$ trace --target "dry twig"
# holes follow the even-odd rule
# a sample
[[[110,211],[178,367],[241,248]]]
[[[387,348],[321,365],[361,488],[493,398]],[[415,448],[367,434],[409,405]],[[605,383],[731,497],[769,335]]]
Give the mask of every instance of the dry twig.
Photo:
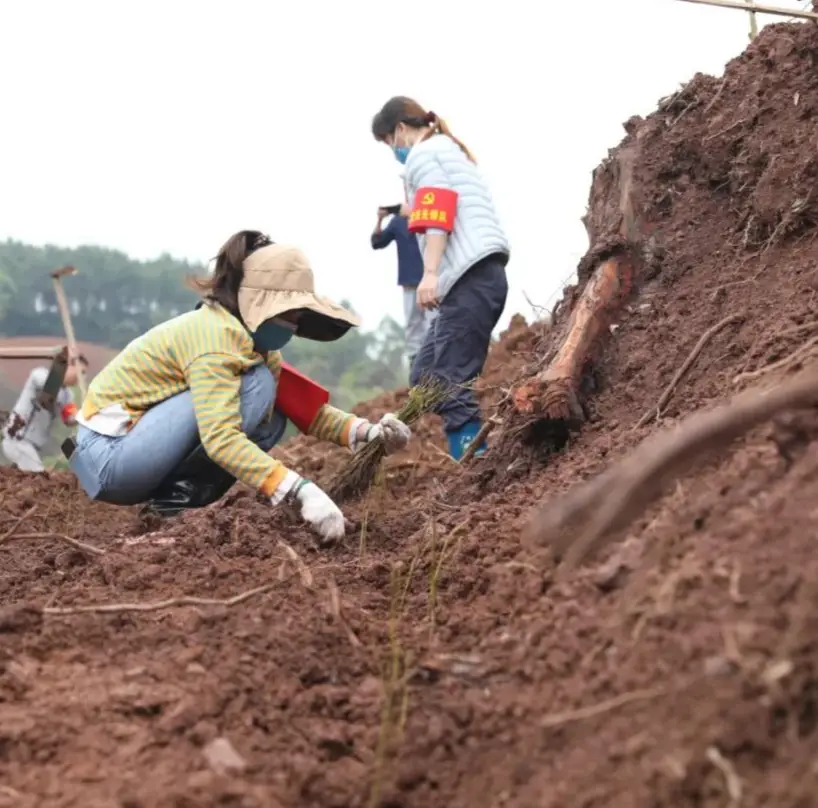
[[[724,128],[704,138],[701,142],[705,143],[716,138],[728,133],[742,124],[746,122],[747,118],[741,118]]]
[[[748,357],[754,357],[757,352],[770,346],[781,340],[793,337],[799,336],[805,332],[809,332],[818,330],[818,321],[813,321],[808,323],[796,325],[786,329],[780,330],[775,330],[771,333],[760,333],[753,342],[750,348],[746,353]],[[744,374],[748,365],[751,363],[749,358],[743,364],[741,370],[734,379]]]
[[[633,691],[622,694],[594,705],[564,712],[547,715],[540,721],[540,726],[544,728],[551,728],[581,720],[593,718],[634,702],[652,699],[664,695],[668,692],[668,688],[654,688]]]
[[[805,358],[811,353],[810,350],[814,345],[818,344],[818,335],[808,340],[787,356],[775,362],[753,371],[743,372],[734,377],[733,384],[738,384],[744,381],[753,380],[759,378],[767,373],[787,367]]]
[[[292,547],[284,541],[279,539],[278,544],[295,564],[297,568],[303,584],[307,589],[312,588],[313,582],[313,576],[306,564]]]
[[[721,94],[725,87],[727,79],[726,80],[726,76],[722,81],[717,91],[714,95],[710,101],[705,107],[702,114],[706,115],[715,104],[721,95]]]
[[[726,789],[732,805],[736,805],[741,801],[742,795],[742,785],[733,765],[715,746],[709,746],[706,752],[706,756],[709,762],[717,768],[722,774],[725,780]]]
[[[741,605],[747,602],[748,598],[741,594],[740,583],[741,585],[741,563],[736,561],[729,575],[729,585],[728,590],[731,601],[737,605]]]
[[[743,320],[744,314],[734,314],[725,318],[706,331],[701,337],[661,395],[655,408],[646,412],[635,425],[634,430],[641,427],[654,417],[659,418],[670,400],[676,388],[695,362],[708,342],[720,331],[728,325]]]
[[[0,539],[0,545],[1,545],[11,540],[12,536],[24,521],[32,515],[37,509],[37,505],[34,505],[21,516],[17,518],[13,524]]]
[[[2,543],[26,540],[49,540],[58,541],[68,545],[82,552],[97,556],[106,555],[106,551],[65,535],[53,533],[32,533],[28,534],[12,534],[3,537]]]
[[[487,420],[481,427],[477,434],[465,451],[460,460],[460,464],[464,464],[472,458],[477,450],[492,430],[495,423],[491,420]]]
[[[566,554],[567,567],[573,566],[610,541],[634,519],[638,517],[661,492],[669,480],[676,478],[710,452],[722,449],[754,427],[782,411],[818,405],[818,370],[806,371],[770,390],[745,392],[730,402],[712,410],[691,416],[677,429],[663,431],[646,440],[626,458],[589,482],[579,485],[555,501],[541,506],[531,519],[524,534],[528,541],[550,545],[558,558]]]
[[[209,606],[232,607],[242,603],[254,597],[265,593],[278,586],[280,582],[276,581],[245,591],[226,599],[205,598],[193,596],[182,596],[160,601],[144,603],[123,603],[83,605],[62,607],[44,607],[42,611],[44,615],[53,616],[64,616],[89,613],[106,614],[133,612],[151,612],[179,606]]]
[[[355,647],[361,647],[363,644],[349,624],[342,612],[342,603],[340,593],[337,584],[331,575],[328,581],[328,587],[330,599],[330,611],[332,615],[339,623],[346,633],[351,644]]]
[[[450,454],[439,447],[432,443],[429,443],[428,445],[434,453],[445,461],[442,465],[453,464],[457,464],[457,462]]]
[[[728,289],[733,289],[738,286],[749,284],[757,283],[758,279],[767,271],[767,267],[763,264],[760,270],[749,277],[723,283],[713,288],[710,297],[711,302],[716,301],[720,295]]]

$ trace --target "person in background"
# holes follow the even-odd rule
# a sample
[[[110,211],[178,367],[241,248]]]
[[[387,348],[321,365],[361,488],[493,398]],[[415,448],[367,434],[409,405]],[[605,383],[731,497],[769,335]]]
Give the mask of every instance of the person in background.
[[[453,392],[435,409],[442,417],[451,456],[458,461],[481,429],[481,411],[470,383],[482,372],[493,332],[505,306],[508,290],[506,267],[510,254],[509,242],[498,218],[491,192],[469,149],[451,133],[443,120],[411,99],[403,96],[390,99],[372,119],[372,133],[376,140],[389,145],[398,161],[405,165],[407,198],[410,210],[408,230],[418,235],[424,270],[417,292],[418,304],[426,310],[438,310],[412,368],[411,382],[414,386],[425,377],[441,380]],[[481,457],[487,448],[483,441],[474,454]]]
[[[371,247],[376,250],[384,249],[394,241],[397,250],[398,268],[398,285],[402,287],[405,324],[406,348],[410,369],[424,340],[428,326],[427,312],[419,306],[417,299],[417,288],[421,281],[423,272],[423,263],[416,237],[409,232],[406,218],[399,213],[390,214],[390,209],[381,206],[378,210],[377,222],[371,237]],[[385,228],[382,222],[392,215]]]
[[[49,367],[37,367],[31,371],[16,404],[10,413],[2,433],[2,453],[11,464],[24,471],[41,472],[45,471],[41,453],[49,439],[55,421],[58,415],[67,427],[75,426],[77,409],[71,387],[77,384],[78,364],[88,367],[87,359],[83,355],[73,356],[69,354],[66,370],[62,385],[51,409],[44,407],[40,402],[40,396],[43,392],[49,375]]]
[[[212,276],[190,282],[205,298],[197,308],[160,324],[126,346],[92,381],[80,412],[76,446],[68,462],[89,498],[119,505],[146,503],[161,516],[209,504],[222,497],[237,479],[262,493],[274,506],[287,502],[298,506],[302,517],[323,540],[339,539],[345,532],[345,520],[339,508],[319,487],[267,454],[282,437],[288,417],[304,432],[354,451],[380,436],[388,452],[406,445],[412,432],[390,413],[374,424],[309,397],[309,387],[290,398],[300,410],[297,418],[276,408],[277,398],[283,398],[281,349],[294,337],[326,342],[337,340],[359,321],[341,306],[315,294],[313,274],[305,255],[295,246],[276,244],[259,231],[245,230],[233,235],[219,251]]]

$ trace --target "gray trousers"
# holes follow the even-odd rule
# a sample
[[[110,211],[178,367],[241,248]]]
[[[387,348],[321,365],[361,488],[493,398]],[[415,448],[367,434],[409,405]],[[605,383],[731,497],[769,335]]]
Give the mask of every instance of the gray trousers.
[[[411,366],[424,341],[429,324],[428,313],[417,304],[417,287],[404,286],[403,291],[403,303],[405,323],[406,351]]]
[[[482,372],[490,345],[492,333],[504,309],[508,291],[504,256],[489,256],[468,270],[456,283],[440,304],[435,318],[431,321],[425,340],[412,365],[410,381],[413,386],[425,378],[442,381],[452,392],[434,411],[443,418],[445,432],[456,432],[467,424],[480,419],[480,409],[475,395],[469,385]]]

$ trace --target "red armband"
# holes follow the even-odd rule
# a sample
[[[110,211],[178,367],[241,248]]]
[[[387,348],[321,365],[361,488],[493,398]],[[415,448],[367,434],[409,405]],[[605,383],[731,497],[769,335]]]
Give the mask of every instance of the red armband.
[[[67,425],[71,420],[75,418],[78,410],[77,406],[73,403],[69,403],[62,408],[61,412],[61,416],[63,423]]]
[[[277,387],[275,407],[278,411],[295,425],[303,433],[307,433],[320,409],[330,401],[330,394],[327,390],[283,361]]]
[[[458,193],[450,189],[426,187],[422,187],[416,192],[412,211],[409,218],[408,228],[411,233],[424,233],[429,229],[442,229],[448,233],[452,233],[457,207]]]

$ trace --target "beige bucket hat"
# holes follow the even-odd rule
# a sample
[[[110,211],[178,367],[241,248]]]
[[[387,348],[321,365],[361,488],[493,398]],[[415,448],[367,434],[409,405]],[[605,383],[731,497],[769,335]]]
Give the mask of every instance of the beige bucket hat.
[[[269,244],[254,251],[243,263],[244,276],[238,295],[239,312],[248,330],[252,333],[266,320],[289,311],[298,310],[302,312],[296,333],[300,337],[317,341],[334,341],[343,336],[349,329],[360,325],[360,318],[333,302],[315,294],[313,272],[305,255],[298,247],[282,244]]]

